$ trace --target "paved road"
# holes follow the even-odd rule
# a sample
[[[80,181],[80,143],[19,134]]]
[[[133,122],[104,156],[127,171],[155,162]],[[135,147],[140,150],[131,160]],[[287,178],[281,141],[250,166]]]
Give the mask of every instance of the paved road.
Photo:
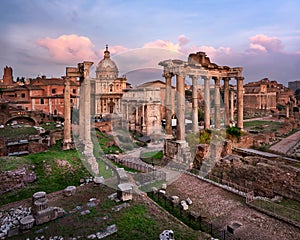
[[[299,131],[295,133],[281,140],[281,141],[270,147],[270,150],[276,151],[276,152],[284,154],[287,154],[289,150],[290,150],[297,145],[297,144],[300,140],[300,131]]]

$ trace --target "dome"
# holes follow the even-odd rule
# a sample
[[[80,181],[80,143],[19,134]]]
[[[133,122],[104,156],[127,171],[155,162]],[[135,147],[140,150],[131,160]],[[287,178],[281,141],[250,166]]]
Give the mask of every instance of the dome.
[[[104,57],[98,64],[96,70],[96,77],[97,79],[114,80],[118,77],[118,70],[117,66],[114,61],[113,62],[110,58],[110,52],[108,51],[108,47],[106,44],[106,49],[104,52]]]

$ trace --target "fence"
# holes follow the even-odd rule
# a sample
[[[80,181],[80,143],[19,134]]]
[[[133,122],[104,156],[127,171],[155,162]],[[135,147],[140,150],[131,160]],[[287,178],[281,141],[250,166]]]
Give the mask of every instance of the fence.
[[[226,189],[242,196],[245,197],[246,193],[250,192],[249,191],[249,189],[245,187],[239,185],[231,181],[225,180],[211,174],[206,173],[196,169],[192,169],[191,172],[186,172],[186,173],[194,176],[199,178],[203,180],[209,180],[209,182],[214,184],[220,187],[224,188],[225,187],[221,185],[224,185],[230,188],[232,189],[230,189],[226,188]]]
[[[256,198],[250,196],[254,194],[249,193],[248,198],[246,198],[246,203],[250,206],[269,215],[285,221],[295,226],[300,227],[300,212],[294,209],[292,209],[288,208],[266,199]]]
[[[157,191],[158,192],[151,192],[149,193],[149,197],[150,197],[161,206],[173,215],[189,226],[195,230],[200,230],[207,233],[211,234],[214,237],[223,240],[237,240],[240,238],[237,238],[232,234],[226,230],[204,219],[199,215],[198,214],[191,211],[187,211],[182,209],[181,205],[179,203],[175,203],[170,197]]]
[[[194,176],[218,186],[242,196],[246,198],[246,203],[257,210],[276,218],[282,220],[291,224],[297,227],[300,227],[300,212],[294,209],[291,209],[278,204],[267,199],[263,198],[254,197],[254,192],[249,190],[249,189],[236,184],[236,183],[222,179],[210,174],[207,174],[195,169],[190,172],[186,172],[186,173]],[[224,185],[228,187],[230,188],[225,188]]]

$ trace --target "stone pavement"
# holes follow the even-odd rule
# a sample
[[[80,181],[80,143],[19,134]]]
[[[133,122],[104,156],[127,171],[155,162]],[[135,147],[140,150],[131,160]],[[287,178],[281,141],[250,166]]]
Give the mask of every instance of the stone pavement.
[[[270,150],[275,151],[279,153],[286,154],[288,154],[289,150],[290,150],[295,147],[300,140],[300,131],[297,132],[283,139],[279,142],[270,147]]]

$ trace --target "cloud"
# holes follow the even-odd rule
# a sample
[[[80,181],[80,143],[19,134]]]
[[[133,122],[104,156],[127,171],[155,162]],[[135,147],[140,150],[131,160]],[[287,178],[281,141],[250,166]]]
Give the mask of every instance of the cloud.
[[[114,46],[108,46],[110,54],[112,55],[116,55],[121,54],[131,49],[128,48],[120,45],[116,45]],[[103,56],[104,50],[105,52],[105,49],[101,49],[100,51],[99,49],[100,55],[101,56]]]
[[[188,38],[184,35],[180,35],[178,38],[179,46],[182,47],[186,45],[190,42],[190,39]]]
[[[159,48],[167,50],[175,51],[179,51],[180,47],[179,44],[175,44],[168,40],[164,40],[158,39],[158,40],[146,43],[147,44],[144,44],[143,48]]]
[[[280,39],[276,37],[270,37],[266,35],[262,34],[258,34],[249,38],[250,43],[249,47],[248,52],[264,52],[262,53],[271,52],[280,52],[282,51],[284,47]]]
[[[94,46],[91,41],[88,37],[80,36],[73,34],[71,35],[62,35],[57,38],[50,38],[48,37],[40,39],[37,42],[38,45],[47,49],[53,61],[57,63],[67,64],[80,62],[86,60],[93,60],[98,59],[94,50]]]

